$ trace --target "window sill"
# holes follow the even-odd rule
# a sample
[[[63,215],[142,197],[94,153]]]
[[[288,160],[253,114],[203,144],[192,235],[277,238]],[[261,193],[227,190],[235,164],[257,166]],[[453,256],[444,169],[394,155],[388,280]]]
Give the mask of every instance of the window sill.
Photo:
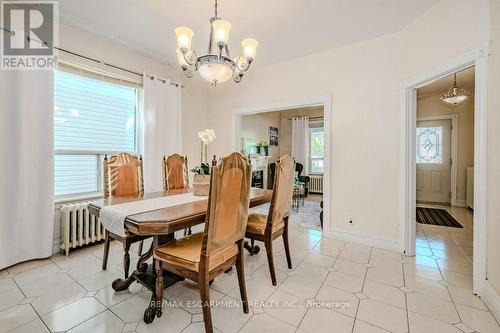
[[[101,198],[103,197],[103,193],[99,192],[93,192],[95,193],[80,194],[65,196],[55,197],[54,203],[57,204],[62,204],[72,202],[89,200],[94,199]]]

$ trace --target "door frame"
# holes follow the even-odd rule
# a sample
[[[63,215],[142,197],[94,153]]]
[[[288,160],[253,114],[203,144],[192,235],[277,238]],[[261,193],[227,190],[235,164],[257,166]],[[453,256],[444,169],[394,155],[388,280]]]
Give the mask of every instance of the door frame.
[[[324,124],[324,138],[325,142],[324,151],[324,161],[323,186],[323,234],[327,235],[331,229],[330,212],[330,201],[332,190],[330,173],[331,151],[332,126],[331,122],[332,116],[332,96],[330,95],[316,96],[299,100],[242,108],[237,109],[233,111],[233,124],[232,128],[233,136],[232,151],[239,151],[241,142],[241,116],[278,111],[289,111],[299,108],[319,106],[323,106]]]
[[[462,205],[457,203],[458,169],[458,158],[457,160],[458,152],[458,119],[459,115],[456,113],[454,114],[441,115],[433,116],[429,116],[417,117],[417,122],[422,121],[447,120],[451,121],[451,136],[450,151],[451,155],[450,176],[451,206],[461,206],[465,207],[465,204]]]
[[[475,93],[474,110],[475,118],[474,131],[474,161],[475,165],[474,172],[474,194],[475,202],[473,222],[474,226],[473,243],[473,292],[483,297],[486,278],[486,175],[487,131],[487,82],[488,78],[487,67],[489,48],[489,43],[487,42],[429,71],[401,83],[400,95],[401,125],[400,142],[401,174],[400,185],[400,197],[402,201],[400,205],[400,245],[402,253],[409,256],[415,256],[416,226],[416,116],[417,89],[456,72],[475,66]]]

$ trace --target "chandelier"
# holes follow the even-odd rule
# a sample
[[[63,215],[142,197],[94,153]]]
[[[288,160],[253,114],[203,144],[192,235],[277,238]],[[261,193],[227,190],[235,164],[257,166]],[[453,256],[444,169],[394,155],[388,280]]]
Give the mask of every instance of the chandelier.
[[[237,83],[241,82],[243,76],[250,66],[256,55],[256,49],[259,43],[254,39],[246,39],[242,41],[243,55],[235,58],[231,59],[227,42],[231,28],[231,23],[218,17],[217,6],[217,0],[215,0],[214,16],[209,20],[210,24],[210,30],[208,48],[207,54],[199,57],[191,47],[192,38],[194,34],[190,28],[181,26],[176,28],[175,32],[177,40],[177,54],[179,63],[183,71],[188,78],[193,77],[195,71],[199,72],[201,76],[215,86],[232,78]]]
[[[457,86],[456,79],[456,72],[454,75],[454,82],[452,87],[450,87],[448,91],[439,98],[445,103],[453,105],[457,105],[462,102],[466,100],[470,95],[471,97],[471,92],[467,89],[461,86]]]

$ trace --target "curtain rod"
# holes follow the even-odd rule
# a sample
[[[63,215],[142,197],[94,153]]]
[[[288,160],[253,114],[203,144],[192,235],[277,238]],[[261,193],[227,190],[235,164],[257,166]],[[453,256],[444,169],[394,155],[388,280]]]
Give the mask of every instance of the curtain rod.
[[[71,51],[58,47],[54,46],[54,49],[82,58],[103,65],[116,69],[132,74],[139,76],[144,76],[141,73],[115,65],[102,61]],[[170,82],[171,85],[178,87],[184,88],[184,86],[179,83],[173,82],[170,81],[165,79],[157,78],[156,79],[164,83],[168,81]],[[144,75],[150,79],[154,79],[155,77],[150,75]]]
[[[324,119],[324,116],[317,116],[315,117],[309,117],[308,116],[309,120],[313,120]],[[306,116],[299,116],[292,118],[288,118],[288,120],[293,120],[295,118],[304,117],[308,117]]]
[[[103,65],[139,76],[143,76],[143,74],[126,68],[111,64],[78,53],[61,48],[62,47],[53,46],[54,49],[91,61],[99,64]],[[172,85],[178,87],[185,88],[182,84],[174,82],[165,79],[157,78],[156,79],[164,83],[168,81]],[[31,38],[28,34],[26,37],[27,41],[35,40],[43,45],[47,46],[47,42]],[[0,30],[4,30],[12,35],[15,35],[15,31],[10,30],[0,26]],[[149,75],[145,76],[151,79],[153,79],[156,77]]]

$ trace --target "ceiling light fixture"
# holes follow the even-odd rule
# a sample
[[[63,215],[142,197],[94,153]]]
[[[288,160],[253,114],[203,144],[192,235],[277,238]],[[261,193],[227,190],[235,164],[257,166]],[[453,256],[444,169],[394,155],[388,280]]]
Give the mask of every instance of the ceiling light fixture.
[[[464,101],[470,96],[471,96],[471,92],[467,89],[461,86],[458,86],[456,82],[456,72],[454,75],[454,81],[453,86],[449,88],[449,89],[446,93],[442,95],[440,99],[445,103],[453,105],[457,105]]]
[[[201,76],[215,86],[219,83],[225,82],[232,77],[235,82],[239,83],[255,58],[258,42],[254,39],[246,39],[242,41],[243,55],[235,58],[231,60],[228,45],[229,33],[231,29],[231,23],[218,17],[217,6],[217,0],[215,0],[215,6],[214,15],[210,20],[210,31],[208,49],[208,54],[198,57],[195,51],[191,48],[191,44],[194,33],[190,28],[184,27],[176,27],[175,32],[177,39],[177,53],[179,64],[187,77],[189,78],[193,77],[195,71],[199,72]],[[216,53],[212,51],[216,45]]]

